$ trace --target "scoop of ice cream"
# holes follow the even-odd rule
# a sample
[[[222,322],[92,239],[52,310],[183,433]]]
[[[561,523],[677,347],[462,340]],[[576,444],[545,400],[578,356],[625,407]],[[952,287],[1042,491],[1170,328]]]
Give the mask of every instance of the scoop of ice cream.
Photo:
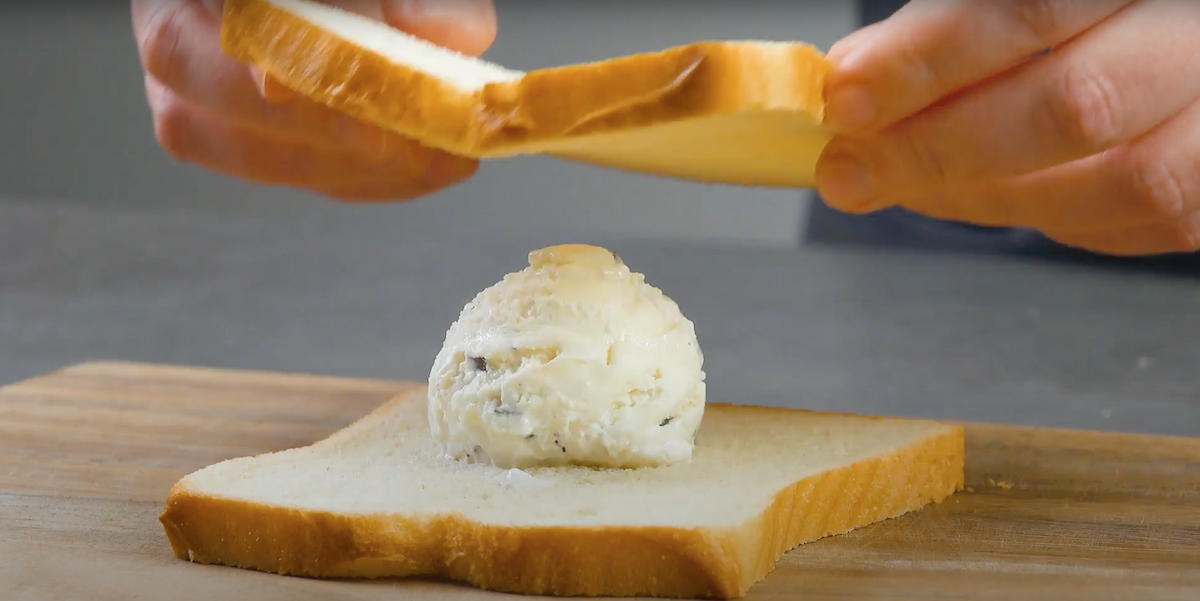
[[[428,414],[434,441],[452,458],[510,468],[565,465],[623,468],[658,466],[689,460],[705,404],[703,358],[692,324],[681,312],[677,304],[630,269],[611,251],[591,246],[567,244],[531,252],[528,266],[479,293],[463,310],[449,331],[429,375]]]

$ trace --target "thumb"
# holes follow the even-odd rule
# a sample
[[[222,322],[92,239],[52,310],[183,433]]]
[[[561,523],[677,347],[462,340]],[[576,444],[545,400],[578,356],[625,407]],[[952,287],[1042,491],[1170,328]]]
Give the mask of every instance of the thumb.
[[[492,0],[323,0],[328,4],[378,20],[435,44],[466,54],[476,56],[482,54],[494,41],[497,29],[497,17]],[[225,0],[202,0],[214,15],[220,17]]]
[[[325,0],[327,4],[387,23],[396,28],[440,46],[472,56],[481,55],[494,41],[497,29],[497,18],[492,0]],[[291,92],[265,74],[253,72],[261,94],[269,101],[280,102],[291,98]],[[204,0],[216,14],[220,14],[224,0]]]
[[[468,55],[479,56],[494,42],[497,30],[497,18],[492,0],[381,0],[383,19],[392,26],[433,43]]]

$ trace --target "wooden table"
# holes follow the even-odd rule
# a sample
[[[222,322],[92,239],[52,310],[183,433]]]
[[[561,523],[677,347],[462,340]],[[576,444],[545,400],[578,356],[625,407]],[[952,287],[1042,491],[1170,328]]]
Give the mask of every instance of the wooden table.
[[[227,458],[306,445],[353,421],[394,394],[419,385],[411,383],[115,363],[88,363],[0,389],[0,599],[198,599],[491,599],[499,596],[458,585],[421,581],[331,582],[279,576],[175,560],[157,518],[169,486],[186,473]],[[773,573],[751,590],[748,599],[1131,599],[1200,600],[1200,440],[969,424],[967,438],[967,491],[918,513],[803,546],[787,554]]]

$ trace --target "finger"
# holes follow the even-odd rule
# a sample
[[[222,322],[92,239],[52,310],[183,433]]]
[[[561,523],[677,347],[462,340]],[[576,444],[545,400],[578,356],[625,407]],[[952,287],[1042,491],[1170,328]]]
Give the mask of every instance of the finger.
[[[495,10],[491,0],[325,0],[325,3],[381,21],[412,35],[422,38],[432,43],[469,55],[481,55],[494,41],[497,27]]]
[[[202,2],[212,15],[219,17],[223,14],[225,1],[223,0],[201,0]]]
[[[469,55],[476,56],[487,50],[495,40],[497,29],[497,17],[492,0],[383,0],[381,6],[384,20],[394,27],[435,44]],[[340,0],[346,3],[354,3],[354,0]]]
[[[264,99],[270,102],[286,102],[294,96],[293,92],[281,83],[255,66],[249,65],[249,70],[259,92]],[[225,0],[202,0],[204,4],[211,14],[219,20],[223,17]]]
[[[401,30],[436,44],[470,55],[481,55],[495,39],[497,27],[497,18],[492,0],[324,0],[324,3],[387,23]],[[220,16],[223,10],[224,0],[202,0],[212,15]]]
[[[292,91],[282,84],[256,67],[250,65],[249,70],[259,92],[264,99],[270,102],[284,102],[291,99],[294,95]],[[208,8],[210,13],[219,20],[223,15],[225,0],[203,0],[204,5]]]
[[[424,179],[393,179],[387,180],[366,181],[354,184],[320,187],[313,189],[318,193],[329,198],[345,202],[364,203],[396,202],[420,198],[438,192],[451,184]],[[467,169],[463,170],[461,179],[465,179],[474,173],[478,163],[471,163]]]
[[[315,188],[326,188],[388,183],[394,188],[406,186],[414,190],[430,190],[456,183],[474,171],[474,161],[459,159],[409,142],[402,160],[371,161],[347,152],[335,151],[292,140],[283,139],[230,122],[192,106],[147,75],[146,86],[155,119],[155,131],[161,146],[177,159],[198,164],[219,172],[260,183]]]
[[[1101,254],[1117,256],[1139,256],[1196,252],[1200,247],[1200,213],[1192,213],[1172,222],[1156,225],[1081,234],[1062,234],[1048,233],[1047,237],[1061,244]]]
[[[1069,40],[1118,11],[1134,0],[912,0],[888,19],[879,24],[871,34],[849,42],[849,49],[830,49],[838,68],[830,75],[826,122],[844,133],[880,129],[918,112],[960,89],[976,84],[1025,60],[1029,56]]]
[[[1043,171],[970,190],[944,195],[932,202],[925,200],[903,203],[936,218],[963,220],[980,225],[1032,227],[1048,233],[1076,236],[1114,230],[1143,228],[1176,221],[1200,210],[1200,101],[1127,146]]]
[[[245,127],[324,147],[346,149],[372,157],[385,158],[391,148],[403,148],[404,138],[348,116],[304,98],[297,98],[285,103],[275,103],[264,100],[248,67],[224,55],[218,46],[219,22],[206,6],[194,0],[133,0],[134,20],[143,64],[147,72],[190,103],[202,106],[209,112],[223,115]]]
[[[434,2],[424,6],[417,2],[398,0],[327,0],[328,4],[378,20],[385,22],[437,44],[471,55],[481,54],[494,40],[496,33],[496,16],[491,0]],[[267,101],[277,103],[289,101],[295,96],[294,92],[277,80],[252,65],[250,71],[261,96]],[[205,0],[213,14],[220,15],[225,0]]]
[[[260,94],[264,100],[275,103],[285,102],[292,99],[295,95],[292,91],[272,77],[256,67],[251,66],[250,71],[253,79]]]
[[[830,185],[838,195],[828,199],[832,204],[887,205],[887,198],[937,192],[944,187],[988,181],[1029,173],[1091,155],[1139,136],[1183,109],[1200,96],[1200,79],[1193,76],[1200,66],[1200,5],[1172,0],[1141,0],[1053,53],[865,140],[841,137],[828,147],[829,161],[858,162],[869,185],[854,195]],[[1140,45],[1138,54],[1128,51]],[[1148,36],[1158,42],[1144,43]]]
[[[876,22],[855,31],[834,43],[826,54],[826,58],[838,65],[845,57],[849,55],[884,26],[884,22]]]

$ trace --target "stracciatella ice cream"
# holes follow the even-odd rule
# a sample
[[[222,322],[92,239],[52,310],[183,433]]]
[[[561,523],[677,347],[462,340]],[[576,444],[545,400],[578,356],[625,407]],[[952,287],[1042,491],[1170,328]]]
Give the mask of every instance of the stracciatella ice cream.
[[[689,460],[706,403],[703,358],[693,326],[675,303],[605,248],[582,245],[563,245],[535,251],[529,254],[529,266],[479,293],[463,310],[449,331],[429,375],[428,414],[434,440],[445,454],[460,460],[511,468],[568,465],[620,468],[660,466]]]

